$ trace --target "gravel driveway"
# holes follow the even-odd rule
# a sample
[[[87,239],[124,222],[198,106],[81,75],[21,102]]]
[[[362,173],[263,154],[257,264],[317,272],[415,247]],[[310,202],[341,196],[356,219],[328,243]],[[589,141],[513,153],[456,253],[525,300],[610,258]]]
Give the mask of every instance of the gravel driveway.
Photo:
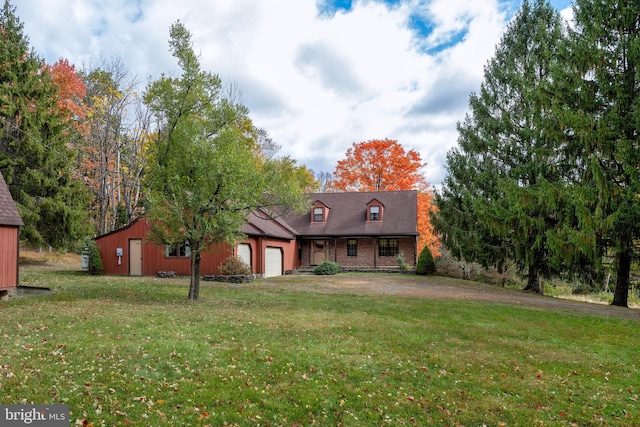
[[[345,293],[375,295],[386,295],[447,300],[485,301],[550,310],[561,310],[631,319],[640,321],[640,307],[624,308],[607,305],[570,300],[541,295],[479,283],[441,277],[430,277],[402,274],[362,273],[364,274],[344,274],[332,276],[317,276],[311,275],[287,276],[265,279],[265,283],[319,293]]]

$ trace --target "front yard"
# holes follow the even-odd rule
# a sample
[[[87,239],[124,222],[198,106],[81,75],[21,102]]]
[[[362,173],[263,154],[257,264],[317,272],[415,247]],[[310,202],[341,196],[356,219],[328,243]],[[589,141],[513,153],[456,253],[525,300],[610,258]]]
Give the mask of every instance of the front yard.
[[[351,275],[337,276],[332,287],[302,276],[276,278],[247,285],[203,284],[200,302],[186,302],[186,281],[182,279],[91,277],[50,264],[23,266],[20,277],[23,284],[55,287],[55,294],[0,302],[0,403],[67,403],[72,411],[72,424],[115,425],[339,425],[558,425],[636,425],[640,422],[638,377],[640,361],[637,351],[639,321],[564,308],[548,310],[538,306],[477,298],[409,297],[407,289],[428,289],[434,279],[412,276],[386,295],[366,291],[366,287],[349,282],[371,282],[366,276]],[[447,292],[457,289],[466,296],[477,285],[446,280]]]

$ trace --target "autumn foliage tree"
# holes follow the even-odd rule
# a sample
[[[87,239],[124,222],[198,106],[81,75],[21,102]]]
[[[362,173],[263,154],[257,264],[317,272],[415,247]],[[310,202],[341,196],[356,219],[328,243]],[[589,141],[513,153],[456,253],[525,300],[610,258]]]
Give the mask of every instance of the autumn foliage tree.
[[[339,160],[334,173],[334,180],[331,186],[337,191],[388,191],[418,189],[425,190],[428,186],[425,178],[419,171],[424,165],[421,160],[419,153],[413,150],[406,151],[397,141],[388,139],[354,143],[347,151],[343,160]]]
[[[137,77],[132,75],[118,58],[103,63],[101,68],[82,71],[86,89],[85,103],[90,108],[83,125],[83,137],[78,146],[79,152],[76,171],[83,180],[93,196],[93,202],[89,207],[98,234],[104,234],[128,223],[135,217],[140,207],[142,178],[146,162],[146,150],[156,137],[150,131],[151,117],[136,89],[138,84]]]
[[[67,59],[61,59],[54,64],[48,67],[52,77],[54,85],[58,87],[58,99],[57,104],[60,114],[63,115],[65,122],[69,122],[76,130],[81,131],[82,127],[81,123],[86,117],[90,109],[84,102],[87,92],[86,86],[74,65],[69,63]]]
[[[433,229],[430,219],[431,214],[436,208],[432,203],[433,195],[421,170],[425,165],[422,161],[419,153],[413,150],[405,151],[404,147],[395,140],[386,139],[382,140],[372,140],[353,144],[347,151],[344,159],[339,161],[333,174],[334,178],[331,184],[331,191],[385,191],[418,190],[418,230],[420,234],[418,242],[418,252],[427,245],[434,256],[439,255],[439,240]]]

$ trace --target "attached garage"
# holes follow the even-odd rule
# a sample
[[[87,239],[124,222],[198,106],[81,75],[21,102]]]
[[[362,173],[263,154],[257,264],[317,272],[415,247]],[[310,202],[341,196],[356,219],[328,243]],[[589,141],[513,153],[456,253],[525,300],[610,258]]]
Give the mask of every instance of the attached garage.
[[[282,249],[277,247],[267,247],[265,250],[265,272],[264,276],[266,277],[281,276],[283,273],[283,258]]]

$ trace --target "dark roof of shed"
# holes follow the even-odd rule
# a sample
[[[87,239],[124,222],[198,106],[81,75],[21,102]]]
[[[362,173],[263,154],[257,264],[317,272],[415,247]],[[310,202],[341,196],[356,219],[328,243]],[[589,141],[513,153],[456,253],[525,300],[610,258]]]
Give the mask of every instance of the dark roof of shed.
[[[20,226],[24,225],[23,221],[20,215],[6,183],[1,173],[0,174],[0,225],[15,226]]]
[[[311,223],[310,212],[302,214],[290,214],[283,219],[295,230],[295,234],[302,237],[317,237],[324,236],[328,237],[385,236],[418,236],[417,225],[417,191],[410,191],[354,192],[330,193],[315,193],[308,195],[310,202],[320,202],[329,208],[329,212],[325,223]],[[382,221],[367,221],[367,204],[375,199],[384,206],[383,217]]]

